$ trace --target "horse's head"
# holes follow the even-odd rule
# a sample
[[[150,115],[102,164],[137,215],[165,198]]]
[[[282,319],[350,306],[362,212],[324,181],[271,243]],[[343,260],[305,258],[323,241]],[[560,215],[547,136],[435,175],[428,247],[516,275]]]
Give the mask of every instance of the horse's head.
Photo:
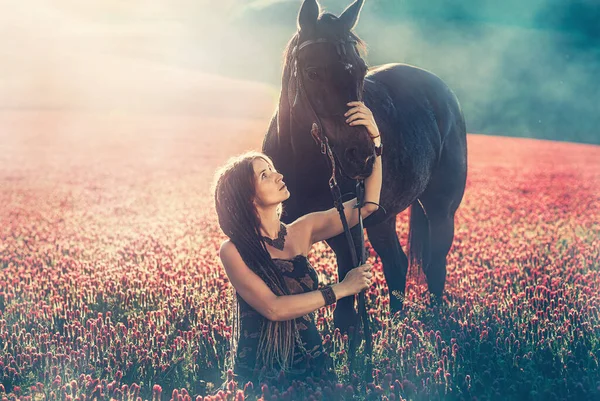
[[[322,132],[326,136],[344,175],[353,178],[364,178],[371,173],[374,160],[374,146],[364,126],[349,126],[345,121],[344,113],[350,108],[346,104],[351,101],[362,100],[363,85],[367,67],[358,50],[364,45],[352,31],[357,21],[363,1],[357,0],[338,17],[328,13],[320,14],[319,6],[316,0],[304,0],[298,15],[298,32],[290,45],[288,60],[291,62],[290,83],[295,88],[290,93],[289,103],[295,119],[312,123],[317,122]]]

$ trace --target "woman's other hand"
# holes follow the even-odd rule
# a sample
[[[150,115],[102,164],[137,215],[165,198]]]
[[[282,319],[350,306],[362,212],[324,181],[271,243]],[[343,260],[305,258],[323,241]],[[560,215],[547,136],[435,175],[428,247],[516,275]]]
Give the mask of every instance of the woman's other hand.
[[[346,104],[351,107],[344,115],[347,118],[345,122],[352,126],[361,125],[365,126],[375,145],[379,147],[380,141],[380,133],[371,111],[363,102],[357,101],[353,101]]]
[[[371,272],[373,266],[367,263],[358,267],[354,268],[347,273],[343,280],[340,284],[344,286],[348,294],[351,295],[357,294],[371,286],[372,272]]]

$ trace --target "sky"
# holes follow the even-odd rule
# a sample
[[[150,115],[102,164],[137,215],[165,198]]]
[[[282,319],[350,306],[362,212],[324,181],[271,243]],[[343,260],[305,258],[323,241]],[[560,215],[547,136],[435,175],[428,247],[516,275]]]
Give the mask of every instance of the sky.
[[[186,62],[191,53],[201,63],[219,49],[218,44],[207,46],[197,39],[208,35],[224,10],[211,10],[215,17],[208,17],[206,5],[184,2],[134,1],[125,2],[109,0],[82,2],[63,0],[44,1],[38,0],[12,1],[0,1],[0,110],[75,110],[147,113],[201,114],[247,117],[264,116],[277,97],[276,89],[271,85],[251,79],[233,77],[214,71],[210,72]],[[197,20],[207,20],[198,25]]]
[[[280,88],[282,53],[285,45],[295,30],[301,0],[225,0],[221,1],[159,0],[136,1],[90,0],[84,2],[71,0],[0,0],[0,111],[44,109],[101,110],[143,113],[183,113],[264,118],[275,108]],[[457,94],[466,116],[468,131],[496,135],[523,136],[600,144],[600,83],[600,34],[595,27],[600,8],[595,0],[464,1],[366,0],[356,31],[368,44],[367,62],[372,66],[393,62],[407,63],[429,70],[442,78]],[[338,14],[351,2],[339,0],[320,1],[324,10]]]

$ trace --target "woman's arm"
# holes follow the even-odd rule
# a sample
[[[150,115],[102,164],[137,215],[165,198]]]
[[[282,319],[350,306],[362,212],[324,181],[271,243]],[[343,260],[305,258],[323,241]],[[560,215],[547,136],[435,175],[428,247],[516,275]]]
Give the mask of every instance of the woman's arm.
[[[337,210],[335,207],[328,210],[319,212],[314,212],[301,217],[297,220],[298,226],[309,233],[311,239],[309,244],[311,245],[317,242],[331,238],[343,232],[343,226]],[[382,173],[381,156],[376,156],[375,161],[371,175],[364,180],[365,184],[364,205],[361,209],[361,215],[363,219],[367,217],[378,210],[378,206],[372,203],[379,204],[382,182]],[[345,114],[350,116],[348,119],[350,125],[364,125],[373,139],[375,146],[379,146],[381,142],[379,135],[379,131],[371,112],[365,105],[359,102],[352,102],[348,104],[355,106]],[[358,224],[359,218],[357,209],[353,209],[358,199],[355,198],[343,203],[344,212],[347,221],[350,228]]]
[[[343,232],[343,226],[338,211],[335,207],[325,211],[314,212],[301,217],[297,220],[299,226],[304,225],[306,230],[310,231],[310,244],[325,240],[340,234]],[[365,204],[361,209],[361,215],[363,219],[375,212],[379,207],[371,203],[365,202],[372,202],[378,204],[380,199],[381,183],[381,157],[376,157],[372,174],[365,181],[365,193],[364,198]],[[343,203],[344,211],[350,229],[359,223],[358,210],[354,208],[358,199],[354,198]]]
[[[274,321],[284,321],[303,316],[325,306],[325,301],[321,292],[317,290],[300,294],[280,296],[275,295],[264,281],[245,264],[234,244],[230,241],[225,241],[220,248],[220,257],[226,272],[231,283],[242,298],[265,318]],[[364,265],[353,275],[349,274],[345,277],[354,276],[343,282],[331,285],[337,300],[355,293],[360,289],[368,287],[371,278],[370,265]]]
[[[306,315],[325,305],[325,300],[319,290],[295,295],[281,296],[274,294],[264,281],[246,265],[234,244],[229,241],[222,243],[220,251],[220,257],[226,272],[231,283],[239,294],[246,302],[267,319],[274,321],[283,321]],[[349,295],[341,282],[332,286],[337,300]]]

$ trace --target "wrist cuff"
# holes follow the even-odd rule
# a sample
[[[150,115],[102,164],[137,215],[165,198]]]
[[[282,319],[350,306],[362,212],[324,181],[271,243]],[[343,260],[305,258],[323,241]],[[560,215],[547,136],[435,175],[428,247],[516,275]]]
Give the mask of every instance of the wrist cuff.
[[[321,292],[321,293],[325,301],[325,306],[327,306],[333,304],[337,301],[335,294],[331,286],[328,285],[318,290]]]
[[[381,142],[379,146],[375,146],[375,152],[376,156],[380,156],[382,155],[383,145]]]

